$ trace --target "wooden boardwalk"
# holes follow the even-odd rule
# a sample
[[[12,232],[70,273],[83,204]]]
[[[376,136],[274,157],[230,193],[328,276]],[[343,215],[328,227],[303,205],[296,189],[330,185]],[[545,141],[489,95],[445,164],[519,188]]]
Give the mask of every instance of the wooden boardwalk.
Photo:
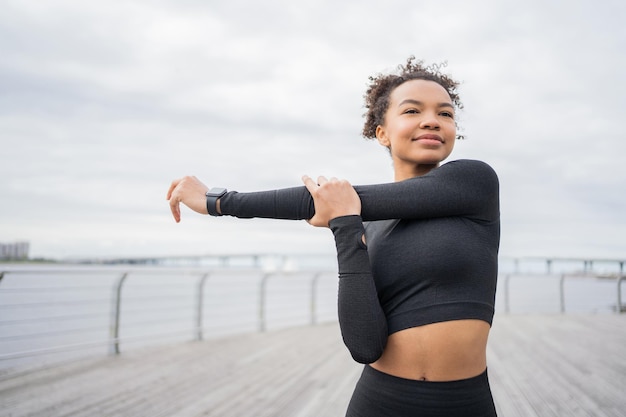
[[[307,417],[342,416],[362,366],[353,362],[341,342],[337,325],[331,324],[236,336],[221,339],[127,352],[118,357],[104,357],[13,375],[0,375],[0,416],[150,416]],[[617,315],[501,315],[496,317],[488,349],[489,376],[500,417],[626,417],[626,314]]]

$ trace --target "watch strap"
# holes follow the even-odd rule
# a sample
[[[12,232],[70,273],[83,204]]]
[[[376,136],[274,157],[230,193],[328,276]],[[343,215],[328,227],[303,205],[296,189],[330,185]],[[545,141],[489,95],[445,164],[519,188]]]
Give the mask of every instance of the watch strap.
[[[206,204],[208,213],[212,216],[222,216],[217,210],[217,200],[227,193],[227,189],[219,187],[214,187],[216,188],[212,188],[206,192]]]

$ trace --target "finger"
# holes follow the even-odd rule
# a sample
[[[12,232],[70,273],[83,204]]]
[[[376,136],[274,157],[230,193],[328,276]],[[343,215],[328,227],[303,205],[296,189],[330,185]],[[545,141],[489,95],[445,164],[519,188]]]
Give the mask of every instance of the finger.
[[[313,181],[308,175],[303,175],[302,180],[304,184],[308,191],[312,194],[319,188],[318,184]]]
[[[180,179],[172,181],[172,182],[167,193],[166,199],[169,200],[170,200],[171,196],[173,191],[180,182]]]
[[[328,180],[327,178],[323,176],[319,176],[317,181],[320,186],[328,182]]]
[[[351,184],[348,180],[344,179],[338,179],[337,181],[342,187],[349,188],[353,188]]]
[[[171,198],[170,201],[170,207],[172,214],[174,218],[177,223],[180,222],[180,208],[179,203],[175,198]]]

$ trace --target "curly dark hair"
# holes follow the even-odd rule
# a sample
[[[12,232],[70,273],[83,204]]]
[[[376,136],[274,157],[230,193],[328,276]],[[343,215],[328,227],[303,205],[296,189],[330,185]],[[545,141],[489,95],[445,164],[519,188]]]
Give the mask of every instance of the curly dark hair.
[[[381,74],[369,77],[369,87],[364,95],[366,112],[363,116],[366,118],[362,133],[365,138],[372,139],[376,139],[376,126],[384,124],[384,117],[389,105],[389,98],[392,91],[397,87],[407,81],[412,80],[423,80],[434,81],[443,87],[448,93],[454,106],[458,109],[462,109],[463,105],[460,100],[457,90],[458,82],[452,79],[447,75],[442,73],[441,69],[447,65],[446,63],[434,64],[425,67],[423,60],[416,60],[414,56],[410,56],[407,60],[406,65],[398,65],[399,74]]]

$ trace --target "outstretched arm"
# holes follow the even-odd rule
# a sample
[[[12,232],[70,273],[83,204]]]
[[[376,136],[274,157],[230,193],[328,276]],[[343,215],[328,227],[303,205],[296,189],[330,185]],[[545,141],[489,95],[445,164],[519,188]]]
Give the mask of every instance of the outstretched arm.
[[[483,162],[466,160],[448,162],[423,176],[393,183],[354,187],[361,201],[361,217],[366,221],[390,219],[408,219],[456,216],[464,216],[481,221],[493,221],[499,219],[498,179],[493,169]],[[313,199],[307,187],[294,187],[283,189],[259,192],[243,193],[232,191],[223,196],[219,201],[219,212],[223,214],[243,218],[253,217],[296,220],[310,219],[316,214]],[[204,194],[208,188],[194,177],[186,177],[172,182],[168,193],[172,212],[176,221],[180,221],[179,203],[183,203],[199,213],[207,214]]]
[[[387,321],[379,301],[371,270],[367,248],[363,240],[364,230],[360,215],[361,202],[357,193],[348,182],[319,177],[317,183],[305,175],[303,180],[314,201],[315,215],[308,222],[315,226],[330,227],[335,237],[339,272],[338,315],[340,327],[344,343],[355,360],[361,363],[373,363],[382,355],[388,336]]]

